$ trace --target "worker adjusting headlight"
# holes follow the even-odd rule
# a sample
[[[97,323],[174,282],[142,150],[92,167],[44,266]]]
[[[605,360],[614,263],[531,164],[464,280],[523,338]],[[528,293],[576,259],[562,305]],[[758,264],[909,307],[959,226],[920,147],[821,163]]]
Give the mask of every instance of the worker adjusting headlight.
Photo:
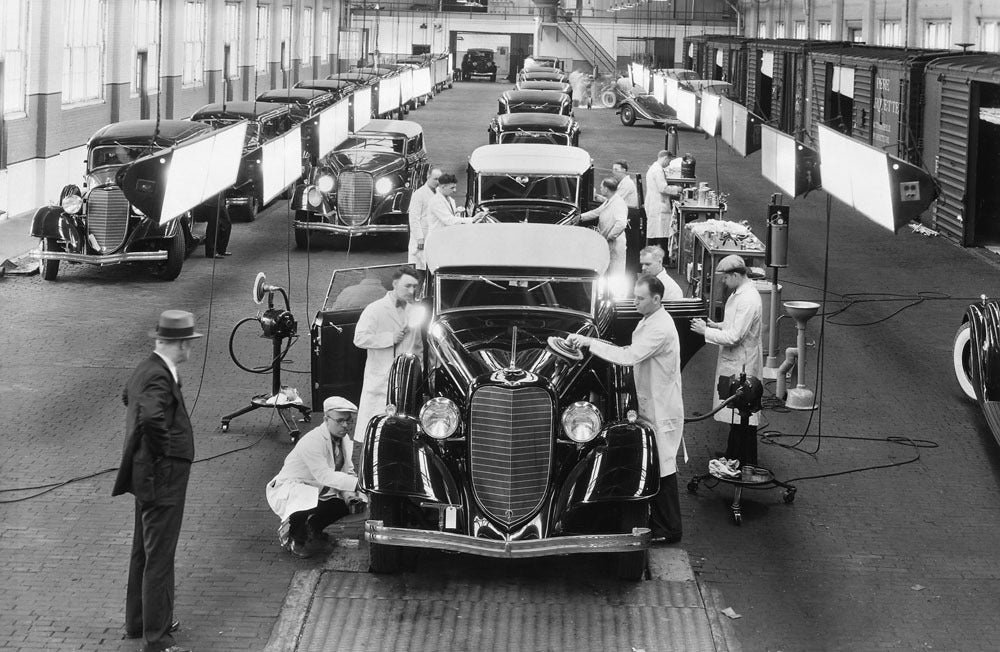
[[[460,415],[457,406],[449,399],[442,397],[437,397],[430,400],[422,407],[419,417],[423,431],[433,438],[441,440],[448,438],[457,430],[460,422]]]
[[[64,212],[71,215],[79,214],[82,209],[83,201],[82,196],[75,194],[69,194],[61,199],[61,206]]]
[[[580,401],[572,404],[563,413],[561,421],[564,432],[568,438],[577,443],[585,443],[594,439],[601,432],[602,422],[600,413],[594,405],[585,401]]]
[[[333,176],[329,174],[322,174],[317,178],[315,186],[322,192],[327,193],[332,192],[335,187],[335,180]]]
[[[393,187],[393,183],[391,179],[387,177],[384,177],[377,180],[374,186],[375,192],[380,195],[385,195],[392,191]]]

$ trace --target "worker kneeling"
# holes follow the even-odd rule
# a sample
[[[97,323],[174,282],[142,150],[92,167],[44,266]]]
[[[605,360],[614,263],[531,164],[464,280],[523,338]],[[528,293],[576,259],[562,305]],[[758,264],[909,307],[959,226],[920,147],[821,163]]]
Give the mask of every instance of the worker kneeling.
[[[266,486],[266,498],[271,508],[282,520],[278,531],[279,543],[297,557],[309,557],[316,545],[326,541],[325,528],[355,510],[361,510],[366,499],[357,489],[358,482],[352,460],[353,440],[347,435],[351,430],[351,423],[358,410],[357,406],[342,397],[329,397],[323,404],[324,422],[300,438],[293,450],[286,456],[282,469]]]

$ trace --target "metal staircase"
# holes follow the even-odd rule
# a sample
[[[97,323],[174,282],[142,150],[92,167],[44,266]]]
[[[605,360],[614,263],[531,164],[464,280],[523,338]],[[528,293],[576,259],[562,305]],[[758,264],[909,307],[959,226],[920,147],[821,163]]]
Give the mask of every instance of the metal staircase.
[[[567,38],[576,48],[582,56],[603,74],[614,74],[617,67],[617,61],[595,38],[587,29],[573,20],[570,16],[563,14],[556,21],[556,26],[561,34]]]

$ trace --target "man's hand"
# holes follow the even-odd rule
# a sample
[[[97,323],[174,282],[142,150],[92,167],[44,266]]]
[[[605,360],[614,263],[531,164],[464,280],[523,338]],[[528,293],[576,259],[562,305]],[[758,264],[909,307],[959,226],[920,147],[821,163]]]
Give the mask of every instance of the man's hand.
[[[707,328],[707,325],[705,320],[698,318],[691,320],[690,330],[703,336]]]
[[[404,338],[409,331],[409,326],[404,326],[401,330],[397,332],[394,338],[394,344],[399,344]]]
[[[567,336],[566,341],[569,345],[575,348],[585,347],[589,347],[593,339],[589,337],[574,333]]]

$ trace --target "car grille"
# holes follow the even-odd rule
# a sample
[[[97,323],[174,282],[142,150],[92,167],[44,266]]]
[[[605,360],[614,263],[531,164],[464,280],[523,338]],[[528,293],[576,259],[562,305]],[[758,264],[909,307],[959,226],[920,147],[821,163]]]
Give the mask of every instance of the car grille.
[[[96,188],[90,193],[87,204],[87,227],[92,247],[95,241],[101,253],[111,252],[120,247],[126,238],[129,210],[129,205],[122,191],[116,187]]]
[[[337,197],[338,216],[343,224],[354,226],[365,223],[371,214],[374,180],[371,174],[363,172],[343,172],[338,176]]]
[[[552,403],[547,391],[537,387],[513,388],[488,386],[478,390],[471,399],[470,448],[472,485],[481,506],[492,518],[509,525],[528,517],[538,508],[546,492],[552,449]]]

